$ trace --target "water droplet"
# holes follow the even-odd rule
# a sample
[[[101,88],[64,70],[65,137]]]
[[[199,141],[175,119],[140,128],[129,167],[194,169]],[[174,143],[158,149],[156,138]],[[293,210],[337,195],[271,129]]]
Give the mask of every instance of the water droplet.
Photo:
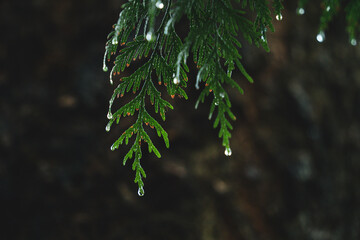
[[[112,44],[115,45],[119,44],[118,43],[118,41],[117,37],[114,37],[112,40]]]
[[[227,147],[225,150],[224,154],[227,156],[231,156],[232,155],[232,151],[230,147]]]
[[[276,20],[281,21],[283,18],[282,14],[277,14],[276,16]]]
[[[144,192],[145,194],[143,187],[142,186],[138,188],[138,195],[140,196],[144,196]]]
[[[353,39],[350,40],[351,45],[356,46],[357,44],[357,40],[353,38]]]
[[[160,1],[157,1],[155,5],[157,8],[162,9],[164,8],[164,4]]]
[[[298,8],[297,10],[297,14],[301,15],[305,14],[305,9],[303,8]]]
[[[327,6],[326,11],[329,12],[331,8],[329,7],[331,6]]]
[[[226,97],[225,96],[225,93],[224,92],[220,92],[219,96],[222,98]]]
[[[115,143],[111,146],[110,150],[111,148],[111,152],[112,151],[116,150]]]
[[[153,39],[153,34],[151,31],[147,33],[146,36],[146,40],[148,41],[152,41]]]
[[[111,85],[113,85],[113,79],[112,81],[115,65],[110,72],[109,80]]]
[[[110,131],[111,123],[109,122],[106,126],[105,130],[108,132]]]
[[[113,118],[113,116],[111,112],[109,111],[107,115],[107,117],[109,120]]]
[[[176,77],[175,76],[173,80],[174,84],[179,84],[180,82],[179,78]]]
[[[105,51],[103,61],[103,71],[106,72],[108,71],[108,67],[107,67],[106,63],[108,52],[108,47],[106,44],[105,49]]]
[[[321,43],[325,40],[325,33],[322,31],[320,31],[316,37],[317,41]]]
[[[263,34],[261,37],[261,39],[264,43],[266,40]]]

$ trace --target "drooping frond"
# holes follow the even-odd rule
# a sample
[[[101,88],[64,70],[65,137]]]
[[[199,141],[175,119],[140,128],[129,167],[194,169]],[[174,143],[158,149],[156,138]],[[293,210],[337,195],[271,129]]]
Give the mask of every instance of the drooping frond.
[[[108,62],[114,61],[110,73],[110,83],[113,84],[115,80],[114,76],[121,75],[123,71],[135,61],[142,60],[138,62],[139,67],[128,76],[116,78],[117,83],[109,103],[107,131],[122,118],[129,116],[135,116],[135,122],[123,132],[121,136],[110,146],[112,151],[124,144],[131,146],[123,160],[124,166],[129,159],[133,159],[132,168],[135,172],[135,181],[138,185],[138,192],[141,197],[144,193],[144,185],[143,178],[147,177],[141,165],[142,151],[142,143],[146,143],[148,150],[160,158],[161,154],[150,138],[148,131],[155,131],[159,137],[163,139],[166,147],[170,147],[168,135],[155,116],[151,116],[150,108],[164,120],[167,110],[174,108],[160,93],[165,91],[171,98],[178,97],[188,99],[185,89],[189,83],[187,74],[189,70],[187,63],[192,58],[198,69],[197,76],[192,82],[199,91],[199,96],[195,107],[204,102],[207,97],[212,98],[210,107],[209,118],[214,120],[213,127],[219,129],[219,136],[225,149],[225,155],[231,156],[230,140],[232,127],[231,122],[236,119],[231,109],[231,101],[226,89],[235,88],[242,95],[243,90],[239,82],[232,78],[232,73],[235,69],[239,70],[248,82],[254,82],[242,63],[241,49],[242,45],[240,39],[244,39],[250,43],[269,51],[268,43],[266,34],[268,30],[274,31],[273,19],[282,20],[283,0],[129,0],[122,7],[118,21],[114,25],[106,43],[103,70],[108,71]],[[348,32],[353,40],[359,28],[360,6],[359,0],[350,0],[346,8],[348,24]],[[320,30],[324,30],[339,8],[340,0],[323,0],[325,8],[321,19]],[[186,19],[189,24],[187,32],[183,38],[178,36],[175,26],[182,19]],[[298,14],[304,14],[307,0],[299,0]],[[134,93],[132,99],[127,102],[122,102],[122,97],[130,92]],[[114,100],[121,102],[121,107],[112,111]]]

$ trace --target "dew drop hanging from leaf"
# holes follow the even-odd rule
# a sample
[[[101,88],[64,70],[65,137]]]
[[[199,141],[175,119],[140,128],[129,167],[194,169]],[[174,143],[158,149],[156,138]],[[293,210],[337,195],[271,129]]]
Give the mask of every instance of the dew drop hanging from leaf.
[[[107,115],[107,117],[109,120],[113,118],[113,116],[111,112],[109,111]]]
[[[111,146],[110,150],[111,148],[111,151],[114,151],[116,148],[116,144],[115,143]]]
[[[173,80],[174,84],[179,84],[180,82],[179,78],[176,77],[175,76]]]
[[[317,41],[321,43],[325,40],[325,33],[322,31],[320,31],[316,37]]]
[[[142,186],[138,188],[138,195],[140,196],[144,196],[145,192]]]
[[[350,40],[350,42],[352,46],[356,46],[357,44],[357,40],[353,38],[353,39]]]
[[[146,35],[146,40],[150,42],[151,41],[154,39],[153,34],[152,30],[151,32],[150,30]]]
[[[115,45],[119,44],[118,43],[118,41],[117,37],[114,37],[112,40],[112,44]]]
[[[157,8],[162,9],[164,8],[164,4],[160,1],[157,1],[156,4],[155,4]]]
[[[106,126],[105,130],[108,132],[110,131],[111,123],[110,125],[110,121]]]
[[[227,147],[225,150],[224,154],[227,156],[231,156],[232,155],[232,151],[230,147]]]

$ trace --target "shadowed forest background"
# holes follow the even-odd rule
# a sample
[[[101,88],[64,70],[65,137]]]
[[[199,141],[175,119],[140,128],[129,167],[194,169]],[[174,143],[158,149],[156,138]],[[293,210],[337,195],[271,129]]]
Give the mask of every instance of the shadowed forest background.
[[[216,130],[212,128],[213,122],[208,120],[209,101],[195,110],[194,105],[199,93],[194,87],[196,67],[192,66],[188,89],[189,101],[177,98],[169,100],[176,109],[168,112],[164,127],[169,133],[170,149],[166,149],[162,140],[151,133],[153,141],[163,155],[161,159],[144,151],[142,163],[147,174],[144,197],[138,197],[130,160],[124,168],[121,162],[129,147],[127,145],[112,153],[109,148],[130,122],[124,120],[109,133],[105,131],[108,102],[114,87],[109,84],[108,75],[101,70],[106,37],[117,20],[122,1],[78,0],[47,1],[43,0],[15,1],[5,0],[0,3],[0,216],[0,239],[51,239],[198,240],[268,240],[308,239],[321,240],[360,240],[360,49],[349,44],[343,13],[332,22],[324,43],[318,43],[315,39],[318,29],[320,6],[312,1],[303,16],[296,15],[296,1],[285,1],[284,20],[275,23],[276,32],[269,34],[270,53],[247,44],[243,47],[244,64],[256,83],[250,85],[239,72],[233,76],[245,90],[245,95],[240,95],[233,89],[229,89],[236,117],[231,144],[233,152],[232,157],[226,157]],[[179,31],[184,26],[180,22],[176,27]],[[137,68],[135,63],[128,71]]]

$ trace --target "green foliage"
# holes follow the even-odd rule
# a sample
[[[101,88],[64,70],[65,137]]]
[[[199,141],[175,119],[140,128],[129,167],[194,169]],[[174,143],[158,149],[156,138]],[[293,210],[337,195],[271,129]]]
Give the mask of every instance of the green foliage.
[[[166,111],[174,107],[161,95],[160,88],[165,88],[172,99],[176,96],[187,99],[185,89],[188,83],[187,74],[189,70],[187,64],[190,54],[198,69],[195,86],[200,92],[195,108],[208,97],[212,98],[209,115],[209,119],[214,118],[213,128],[219,128],[219,136],[225,149],[225,155],[231,156],[230,140],[232,127],[231,121],[237,119],[231,110],[231,102],[227,91],[229,87],[235,88],[243,95],[243,90],[237,81],[231,78],[233,70],[238,69],[251,84],[253,80],[242,65],[240,37],[257,46],[269,51],[266,35],[268,29],[274,31],[272,20],[272,10],[278,21],[282,19],[281,11],[283,10],[282,0],[275,0],[270,3],[266,0],[153,0],[130,0],[124,5],[113,31],[109,34],[105,52],[103,70],[109,71],[105,62],[115,58],[114,64],[110,72],[110,83],[114,82],[113,77],[120,74],[134,61],[143,58],[142,65],[127,77],[121,77],[109,102],[108,123],[105,130],[109,131],[114,122],[119,123],[121,117],[136,116],[136,122],[125,130],[112,146],[110,150],[114,150],[123,144],[128,145],[133,137],[132,146],[124,158],[123,162],[124,166],[128,160],[134,158],[132,168],[135,172],[135,181],[138,185],[140,196],[144,194],[144,188],[143,178],[147,177],[140,163],[142,155],[141,143],[147,143],[148,151],[154,153],[158,158],[162,156],[146,132],[153,129],[164,141],[168,149],[169,143],[168,135],[154,115],[152,117],[148,111],[151,102],[155,113],[160,115],[161,119],[165,120]],[[351,1],[347,11],[351,13],[348,19],[350,34],[355,35],[359,11],[352,9],[359,9],[359,1]],[[331,11],[325,11],[321,19],[321,28],[324,29],[334,14],[340,0],[328,0]],[[182,40],[178,35],[174,26],[181,19],[186,19],[189,24],[187,35]],[[120,98],[131,91],[135,94],[134,98],[113,112],[112,107],[115,99]],[[301,0],[299,7],[305,6],[306,1]],[[253,12],[254,17],[249,13]]]

